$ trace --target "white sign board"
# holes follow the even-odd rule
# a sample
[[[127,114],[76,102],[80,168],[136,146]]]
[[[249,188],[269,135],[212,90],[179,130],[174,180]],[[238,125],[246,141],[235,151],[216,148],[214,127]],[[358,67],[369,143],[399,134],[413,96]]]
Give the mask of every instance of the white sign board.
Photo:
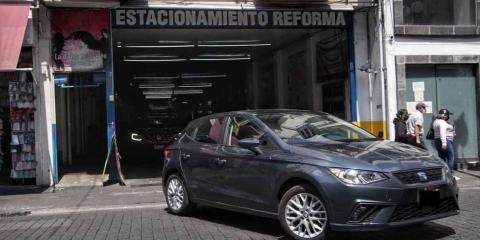
[[[420,102],[424,101],[424,91],[415,91],[414,94],[414,99],[416,102]]]
[[[421,91],[425,91],[425,86],[424,82],[412,82],[412,87],[414,92]]]

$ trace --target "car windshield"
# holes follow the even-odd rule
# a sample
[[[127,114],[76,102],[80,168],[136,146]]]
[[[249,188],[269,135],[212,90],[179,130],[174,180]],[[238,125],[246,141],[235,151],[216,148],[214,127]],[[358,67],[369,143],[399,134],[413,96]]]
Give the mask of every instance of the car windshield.
[[[317,114],[305,112],[296,112],[292,113],[260,113],[256,116],[269,127],[283,140],[290,144],[312,142],[330,143],[339,142],[368,141],[379,140],[374,135],[354,125],[331,115],[324,113]]]

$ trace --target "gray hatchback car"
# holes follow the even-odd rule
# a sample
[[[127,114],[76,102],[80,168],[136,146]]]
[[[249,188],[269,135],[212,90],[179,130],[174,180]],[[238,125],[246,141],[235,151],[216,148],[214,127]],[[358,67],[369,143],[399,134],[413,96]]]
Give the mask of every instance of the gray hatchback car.
[[[294,239],[324,239],[330,230],[379,230],[387,228],[414,224],[458,214],[458,190],[456,182],[446,164],[428,152],[409,145],[381,140],[362,129],[326,113],[317,113],[295,110],[250,110],[209,115],[193,121],[178,136],[176,141],[164,150],[165,160],[163,175],[164,190],[169,211],[174,214],[185,215],[198,204],[205,205],[278,219],[283,230]]]

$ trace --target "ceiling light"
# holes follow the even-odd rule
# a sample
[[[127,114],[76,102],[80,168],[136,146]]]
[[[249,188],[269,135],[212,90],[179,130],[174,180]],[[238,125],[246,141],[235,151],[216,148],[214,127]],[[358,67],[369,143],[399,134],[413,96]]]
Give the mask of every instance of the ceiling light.
[[[182,73],[181,78],[185,79],[198,78],[224,78],[228,76],[225,74],[183,74]]]
[[[249,60],[252,58],[248,57],[242,57],[240,58],[193,58],[189,60],[194,61],[232,61],[245,60]]]
[[[139,55],[129,55],[126,59],[150,58],[168,59],[172,59],[179,58],[179,56],[175,55],[156,54],[155,54],[143,54]]]
[[[193,89],[195,90],[174,90],[173,93],[175,95],[181,95],[198,94],[203,94],[203,90]]]
[[[148,99],[171,99],[171,95],[146,95],[145,98]]]
[[[170,89],[169,91],[163,90],[146,90],[148,91],[143,91],[143,94],[146,95],[171,95],[172,93],[172,92]]]
[[[197,56],[204,57],[250,57],[250,54],[246,54],[243,53],[239,54],[201,54]]]
[[[171,45],[126,45],[123,47],[128,48],[191,48],[196,46],[193,44],[173,44]]]
[[[155,84],[140,84],[139,87],[141,89],[161,89],[172,88],[176,86],[172,84],[160,84],[162,85],[158,84],[159,85]]]
[[[255,47],[266,46],[270,46],[273,44],[267,43],[260,43],[256,44],[199,44],[198,47]]]
[[[174,80],[179,78],[181,77],[177,75],[175,76],[135,76],[134,79],[137,80]]]
[[[210,83],[208,84],[195,84],[183,85],[177,86],[180,88],[205,88],[212,87],[212,84]]]
[[[273,44],[269,43],[265,43],[259,40],[223,40],[221,41],[199,41],[198,43],[198,47],[249,47],[266,46],[270,46]]]
[[[180,62],[185,61],[188,59],[179,58],[177,59],[124,59],[125,62]]]

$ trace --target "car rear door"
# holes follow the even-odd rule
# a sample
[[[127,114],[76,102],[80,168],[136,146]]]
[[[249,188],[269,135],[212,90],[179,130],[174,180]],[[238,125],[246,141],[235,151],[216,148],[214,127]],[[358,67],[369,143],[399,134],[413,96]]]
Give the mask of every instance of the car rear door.
[[[213,161],[219,157],[217,151],[220,137],[223,133],[223,117],[212,117],[201,121],[195,126],[191,128],[187,135],[182,141],[180,152],[180,157],[181,165],[188,188],[194,198],[209,200],[213,200],[218,198],[218,185],[219,177],[217,173],[218,168]]]

